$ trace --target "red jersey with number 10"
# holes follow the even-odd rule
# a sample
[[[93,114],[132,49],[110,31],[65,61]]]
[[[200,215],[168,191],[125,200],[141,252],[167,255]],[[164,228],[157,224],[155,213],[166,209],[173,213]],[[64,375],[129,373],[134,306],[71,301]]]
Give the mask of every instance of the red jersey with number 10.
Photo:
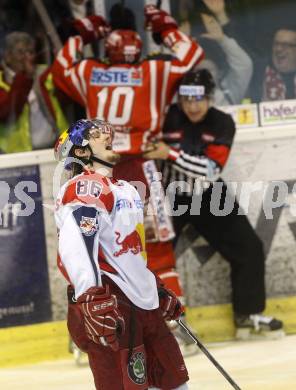
[[[176,91],[178,81],[197,63],[203,58],[203,50],[197,43],[178,30],[172,30],[167,33],[166,39],[175,55],[169,59],[148,59],[136,64],[123,64],[109,65],[93,59],[78,60],[81,56],[83,45],[81,36],[71,37],[60,51],[52,67],[55,84],[68,95],[86,108],[88,117],[106,120],[115,126],[116,132],[114,143],[114,149],[120,153],[135,154],[141,154],[147,141],[159,134],[167,107]]]

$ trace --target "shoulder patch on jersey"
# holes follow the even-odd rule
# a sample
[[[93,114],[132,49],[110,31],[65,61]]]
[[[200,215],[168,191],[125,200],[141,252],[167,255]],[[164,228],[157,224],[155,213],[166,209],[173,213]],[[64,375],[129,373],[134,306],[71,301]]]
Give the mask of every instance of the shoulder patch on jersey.
[[[135,204],[138,209],[140,209],[144,210],[144,205],[141,199],[134,199]]]
[[[81,220],[80,221],[80,232],[86,236],[92,236],[98,230],[98,226],[96,218],[94,218],[82,216]]]
[[[121,210],[119,209],[123,209],[127,208],[130,209],[132,208],[132,204],[130,200],[123,198],[122,199],[118,199],[115,206],[117,211]]]

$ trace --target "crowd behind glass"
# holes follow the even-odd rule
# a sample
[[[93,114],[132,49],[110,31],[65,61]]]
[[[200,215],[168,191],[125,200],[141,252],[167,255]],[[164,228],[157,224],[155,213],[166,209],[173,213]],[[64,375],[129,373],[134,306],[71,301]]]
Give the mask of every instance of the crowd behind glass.
[[[199,66],[211,70],[217,86],[213,103],[218,106],[222,106],[291,99],[296,99],[296,0],[171,0],[169,3],[171,12],[178,22],[181,30],[195,38],[205,50],[206,58]],[[49,27],[44,25],[32,2],[21,0],[0,0],[0,54],[1,58],[0,73],[0,153],[6,153],[26,151],[52,147],[58,133],[66,128],[68,123],[85,115],[83,109],[68,99],[54,86],[51,75],[50,66],[59,49],[52,33],[48,33]],[[84,0],[43,0],[43,4],[50,18],[61,44],[71,35],[71,21],[95,13],[96,6],[105,2]],[[125,6],[133,10],[136,17],[136,27],[144,42],[144,54],[149,54],[149,42],[143,27],[143,13],[144,1],[129,0],[125,2]],[[102,57],[104,53],[100,45],[89,45],[84,55]],[[105,1],[106,16],[117,0]]]

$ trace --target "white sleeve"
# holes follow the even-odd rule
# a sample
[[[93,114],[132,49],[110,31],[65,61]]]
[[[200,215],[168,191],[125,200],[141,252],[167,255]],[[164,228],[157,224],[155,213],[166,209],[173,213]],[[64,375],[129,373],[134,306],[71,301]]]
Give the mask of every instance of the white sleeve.
[[[224,36],[223,40],[219,43],[226,56],[229,67],[229,71],[221,83],[222,87],[227,91],[231,99],[231,104],[240,104],[245,95],[251,79],[253,72],[253,63],[250,57],[237,42],[236,40],[227,36]]]
[[[64,220],[59,232],[59,253],[61,260],[74,287],[76,299],[86,291],[90,287],[102,285],[99,267],[97,259],[98,259],[99,228],[98,211],[93,207],[89,207],[85,206],[74,207],[65,206]]]

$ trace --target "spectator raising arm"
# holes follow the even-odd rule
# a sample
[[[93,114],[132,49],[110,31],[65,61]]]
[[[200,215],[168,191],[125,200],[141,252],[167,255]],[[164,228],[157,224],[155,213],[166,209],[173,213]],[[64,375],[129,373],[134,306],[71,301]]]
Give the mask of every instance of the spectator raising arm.
[[[253,72],[253,64],[250,57],[239,45],[236,40],[224,34],[222,27],[213,16],[202,14],[202,20],[208,33],[203,34],[203,37],[216,42],[222,50],[226,58],[226,71],[219,77],[215,80],[218,86],[214,100],[217,105],[239,104],[244,97],[249,85]],[[215,64],[218,69],[220,64]],[[224,96],[221,96],[221,90],[222,92]],[[205,66],[202,63],[201,67]]]

